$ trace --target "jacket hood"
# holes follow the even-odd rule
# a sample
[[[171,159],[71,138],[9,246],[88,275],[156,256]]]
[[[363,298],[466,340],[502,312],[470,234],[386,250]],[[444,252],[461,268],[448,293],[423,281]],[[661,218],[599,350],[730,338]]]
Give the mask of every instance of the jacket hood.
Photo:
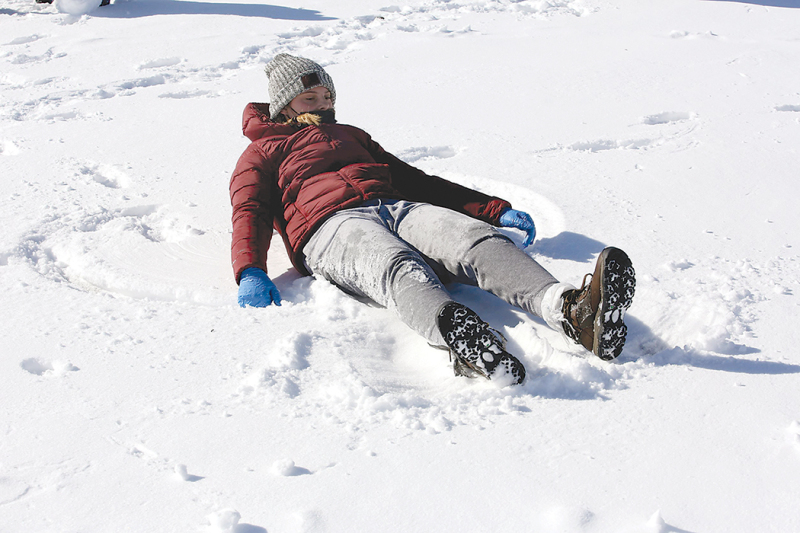
[[[269,103],[248,103],[244,110],[242,120],[242,128],[243,134],[253,141],[264,137],[268,131],[278,125],[270,119],[269,108]]]
[[[323,123],[336,124],[335,110],[321,111],[316,111],[302,114],[289,124],[276,122],[270,119],[269,103],[250,103],[244,108],[242,123],[242,131],[252,142],[272,134],[286,134],[289,127],[289,133],[305,125],[319,125]]]

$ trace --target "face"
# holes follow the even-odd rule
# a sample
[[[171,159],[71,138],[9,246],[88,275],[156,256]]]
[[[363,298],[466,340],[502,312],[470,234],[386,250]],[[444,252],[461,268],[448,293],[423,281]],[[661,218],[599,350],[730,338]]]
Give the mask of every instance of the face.
[[[294,98],[282,112],[284,114],[291,118],[303,113],[315,111],[322,111],[332,109],[333,106],[330,92],[327,88],[320,86],[306,91]]]

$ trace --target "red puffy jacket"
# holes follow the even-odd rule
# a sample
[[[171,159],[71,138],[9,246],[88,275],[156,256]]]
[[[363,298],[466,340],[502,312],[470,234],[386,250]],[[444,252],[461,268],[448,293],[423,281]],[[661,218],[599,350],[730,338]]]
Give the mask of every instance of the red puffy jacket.
[[[232,264],[237,284],[244,269],[255,267],[267,270],[266,263],[273,227],[280,233],[293,264],[301,273],[308,275],[303,259],[302,250],[309,238],[328,216],[343,209],[357,207],[371,199],[402,199],[428,203],[449,208],[497,225],[500,214],[510,204],[504,200],[486,195],[435,176],[430,176],[388,153],[365,132],[353,126],[324,123],[318,126],[301,126],[275,123],[269,119],[269,104],[249,103],[243,113],[243,132],[252,142],[239,159],[230,181],[230,193],[233,210]]]

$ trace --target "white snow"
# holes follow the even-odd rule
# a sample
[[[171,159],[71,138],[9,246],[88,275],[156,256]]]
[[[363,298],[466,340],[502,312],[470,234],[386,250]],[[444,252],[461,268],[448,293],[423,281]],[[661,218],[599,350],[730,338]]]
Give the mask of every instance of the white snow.
[[[86,15],[96,10],[99,6],[99,2],[92,0],[56,0],[55,5],[59,11],[74,16]],[[70,22],[74,19],[68,19]]]
[[[36,5],[33,0],[7,0],[0,7],[0,332],[0,532],[219,531],[246,533],[382,531],[735,532],[800,531],[800,392],[798,148],[800,144],[800,3],[796,0],[434,0],[388,1],[120,0],[103,8],[78,0]],[[230,220],[227,180],[247,141],[241,134],[241,112],[247,102],[268,100],[263,65],[280,52],[310,57],[325,65],[337,84],[337,118],[362,127],[387,149],[429,172],[508,199],[535,219],[539,237],[529,252],[563,281],[578,285],[604,245],[622,246],[631,256],[639,276],[626,349],[614,364],[591,358],[538,320],[470,287],[453,287],[453,294],[498,329],[528,368],[528,381],[518,388],[454,377],[446,352],[431,348],[386,310],[353,299],[324,282],[298,276],[276,238],[268,265],[283,298],[282,307],[239,309],[229,261]]]
[[[239,531],[238,524],[241,518],[240,513],[234,509],[226,508],[211,514],[207,516],[210,527],[208,531],[224,533],[234,533],[235,531]]]

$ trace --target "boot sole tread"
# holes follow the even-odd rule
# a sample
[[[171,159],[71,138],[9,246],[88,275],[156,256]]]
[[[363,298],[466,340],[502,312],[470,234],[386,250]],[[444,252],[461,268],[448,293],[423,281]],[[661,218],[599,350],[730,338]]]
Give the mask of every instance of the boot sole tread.
[[[622,352],[626,339],[627,327],[624,323],[624,316],[632,302],[635,291],[635,271],[629,258],[625,252],[616,248],[610,248],[607,253],[602,275],[600,307],[595,318],[594,331],[594,344],[593,351],[600,359],[608,361],[617,358]]]
[[[467,308],[459,305],[444,309],[438,318],[438,325],[444,339],[447,344],[454,359],[454,374],[474,378],[480,376],[490,380],[505,366],[505,372],[512,375],[516,383],[521,383],[525,376],[524,366],[517,358],[505,351],[505,342],[493,332],[489,326]]]

